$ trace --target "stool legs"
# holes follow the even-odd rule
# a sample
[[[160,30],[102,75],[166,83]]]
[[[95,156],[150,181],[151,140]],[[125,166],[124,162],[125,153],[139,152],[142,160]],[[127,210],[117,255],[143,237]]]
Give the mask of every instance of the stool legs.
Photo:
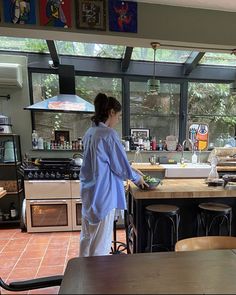
[[[231,235],[231,230],[232,216],[232,212],[231,210],[228,214],[211,216],[213,215],[212,214],[208,214],[206,213],[200,212],[197,217],[197,234],[199,237],[200,233],[200,228],[202,227],[206,236],[208,236],[212,230],[213,229],[213,225],[218,222],[218,235],[221,235],[221,230],[222,226],[224,223],[225,220],[226,222],[228,234],[230,237]]]
[[[149,252],[152,252],[154,246],[158,246],[164,248],[168,250],[174,250],[175,243],[178,241],[178,233],[179,227],[180,217],[178,213],[172,216],[155,216],[155,214],[148,214],[147,212],[146,216],[146,220],[148,228],[148,233],[147,246],[146,250]],[[169,249],[160,244],[154,244],[154,236],[156,232],[157,234],[157,229],[159,221],[165,218],[166,218],[170,221],[171,227],[171,242],[170,249]]]

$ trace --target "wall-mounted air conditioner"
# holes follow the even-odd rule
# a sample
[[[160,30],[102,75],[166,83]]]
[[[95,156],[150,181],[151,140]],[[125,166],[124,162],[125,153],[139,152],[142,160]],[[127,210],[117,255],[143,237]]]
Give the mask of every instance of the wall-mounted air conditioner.
[[[10,63],[0,63],[0,88],[17,87],[21,87],[23,86],[22,71],[22,67],[20,64]]]

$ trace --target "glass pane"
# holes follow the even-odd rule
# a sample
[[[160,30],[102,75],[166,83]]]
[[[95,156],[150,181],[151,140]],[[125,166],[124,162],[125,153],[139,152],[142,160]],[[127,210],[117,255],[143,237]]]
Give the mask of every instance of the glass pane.
[[[48,47],[46,42],[45,40],[37,39],[23,38],[7,37],[1,36],[0,50],[14,51],[31,52],[38,52],[49,53]]]
[[[210,83],[189,83],[188,94],[188,114],[195,115],[216,115],[220,116],[231,115],[236,115],[236,94],[232,95],[230,92],[230,84]]]
[[[120,59],[124,56],[125,46],[111,45],[104,44],[86,43],[76,42],[60,41],[56,41],[57,48],[59,54],[69,55],[88,56],[94,57],[115,58]]]
[[[130,128],[139,128],[150,129],[150,136],[155,136],[159,139],[165,139],[169,135],[175,135],[177,138],[179,134],[179,116],[180,94],[180,84],[161,83],[160,92],[158,95],[146,95],[146,82],[130,82]]]
[[[156,61],[159,62],[164,62],[181,63],[185,63],[187,59],[191,53],[191,51],[174,50],[164,49],[157,49],[156,52]],[[135,47],[133,50],[131,59],[136,60],[138,60],[153,61],[154,57],[154,52],[152,48],[141,48]]]
[[[236,66],[236,60],[235,55],[228,53],[213,53],[207,52],[200,61],[199,63],[201,64],[212,65],[232,66]]]
[[[76,225],[81,225],[82,223],[82,213],[81,212],[82,204],[76,204]]]
[[[69,136],[71,142],[83,136],[85,132],[91,125],[91,114],[71,113],[41,112],[34,112],[35,120],[35,128],[39,135],[48,142],[55,139],[55,130],[69,131]],[[95,96],[100,92],[105,93],[109,96],[115,96],[120,102],[122,101],[121,84],[121,79],[113,78],[106,78],[83,76],[76,76],[76,94],[88,101],[93,103]],[[34,103],[55,95],[59,94],[58,75],[49,74],[33,73],[32,78]],[[122,118],[120,121],[116,129],[122,135]]]
[[[31,205],[31,209],[32,227],[41,227],[62,226],[67,226],[68,224],[68,209],[67,204],[54,204],[46,205],[48,204],[43,204],[41,205]]]
[[[235,136],[236,112],[236,95],[232,95],[230,92],[230,84],[210,83],[189,83],[188,96],[188,126],[193,123],[205,123],[209,125],[209,142],[216,143],[217,138],[222,134],[224,138],[228,134],[234,137]]]

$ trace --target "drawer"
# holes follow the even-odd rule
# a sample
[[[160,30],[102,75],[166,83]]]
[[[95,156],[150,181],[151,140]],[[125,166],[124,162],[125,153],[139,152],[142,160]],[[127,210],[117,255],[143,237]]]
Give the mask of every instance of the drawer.
[[[71,188],[70,181],[66,180],[44,180],[38,181],[26,181],[24,182],[25,186],[25,195],[26,199],[46,199],[71,198]]]
[[[72,198],[80,199],[80,180],[72,180],[71,183],[71,194]]]

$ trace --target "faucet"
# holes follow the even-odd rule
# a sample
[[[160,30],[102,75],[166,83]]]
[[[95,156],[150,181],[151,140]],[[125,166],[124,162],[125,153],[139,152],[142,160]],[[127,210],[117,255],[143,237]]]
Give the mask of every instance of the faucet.
[[[185,145],[188,141],[189,142],[191,146],[191,150],[193,151],[193,144],[192,140],[187,138],[187,139],[184,140],[182,144],[182,151],[180,161],[181,164],[185,163],[184,155],[184,151]]]

